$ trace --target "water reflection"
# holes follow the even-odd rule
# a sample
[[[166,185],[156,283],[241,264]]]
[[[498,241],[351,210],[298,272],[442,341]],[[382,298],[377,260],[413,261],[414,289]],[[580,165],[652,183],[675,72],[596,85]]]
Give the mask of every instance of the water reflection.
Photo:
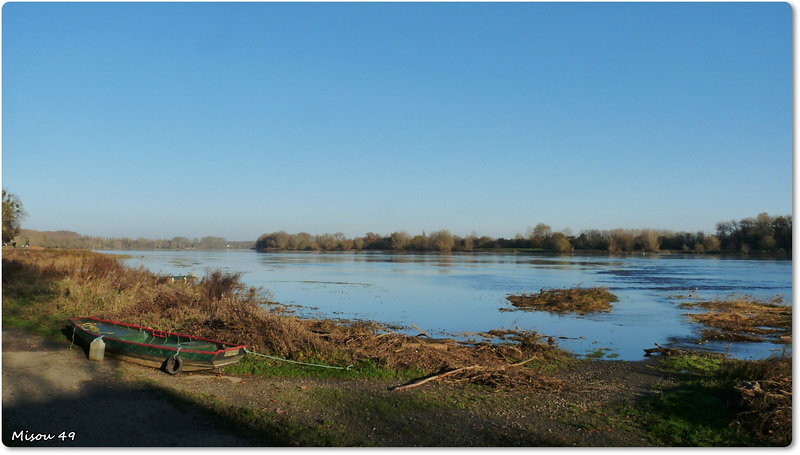
[[[658,255],[623,257],[581,255],[563,256],[482,253],[468,254],[402,254],[378,252],[307,253],[303,252],[261,253],[250,251],[120,252],[134,256],[125,263],[168,274],[194,273],[201,275],[214,268],[241,273],[246,284],[267,288],[279,303],[297,305],[299,315],[373,320],[409,328],[413,323],[427,332],[467,338],[469,334],[498,329],[532,330],[558,338],[562,347],[583,355],[601,348],[620,359],[641,359],[644,349],[655,344],[688,343],[700,328],[686,320],[675,294],[691,294],[710,299],[734,292],[769,298],[780,293],[790,305],[792,296],[791,261],[722,259],[714,257]],[[506,298],[509,294],[572,286],[607,286],[620,298],[610,313],[583,316],[500,310],[512,308]],[[739,343],[734,346],[709,344],[703,347],[742,357],[763,357],[781,350],[783,346]]]

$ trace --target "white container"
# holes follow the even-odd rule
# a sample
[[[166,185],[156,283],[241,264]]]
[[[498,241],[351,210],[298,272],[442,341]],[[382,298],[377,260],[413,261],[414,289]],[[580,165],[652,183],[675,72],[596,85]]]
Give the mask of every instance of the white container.
[[[105,345],[104,341],[100,338],[96,338],[96,339],[92,341],[90,345],[89,356],[90,360],[102,361],[104,357]]]

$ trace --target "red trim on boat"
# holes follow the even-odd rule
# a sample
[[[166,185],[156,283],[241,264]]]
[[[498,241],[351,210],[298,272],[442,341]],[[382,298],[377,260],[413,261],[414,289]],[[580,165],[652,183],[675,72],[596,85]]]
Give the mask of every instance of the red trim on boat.
[[[246,349],[247,345],[239,345],[201,337],[157,330],[151,328],[115,321],[107,320],[91,317],[74,317],[68,319],[76,328],[94,337],[98,337],[99,335],[84,329],[78,321],[90,321],[106,323],[132,328],[149,331],[155,337],[166,338],[166,336],[178,336],[188,338],[193,340],[210,342],[231,347],[214,351],[205,351],[186,349],[180,349],[181,352],[189,352],[203,354],[214,354],[219,355],[220,353],[239,349]],[[160,346],[151,344],[134,342],[113,337],[103,336],[103,338],[114,340],[115,342],[133,345],[145,346],[165,350],[178,351],[178,348],[166,346]]]

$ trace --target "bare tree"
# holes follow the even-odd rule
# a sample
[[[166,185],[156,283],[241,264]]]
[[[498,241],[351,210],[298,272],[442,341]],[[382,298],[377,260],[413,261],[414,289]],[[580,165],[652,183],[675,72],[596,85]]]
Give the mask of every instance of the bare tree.
[[[290,236],[287,232],[283,231],[280,231],[273,233],[273,239],[275,248],[282,250],[286,250],[289,245]]]
[[[328,233],[316,236],[315,239],[316,244],[323,250],[331,250],[335,248],[337,244],[334,236]]]
[[[474,250],[475,243],[476,239],[476,237],[473,233],[463,239],[463,247],[464,251],[471,252]]]
[[[609,247],[609,251],[613,253],[625,252],[629,252],[634,249],[635,241],[634,235],[630,232],[620,228],[610,230]]]
[[[713,235],[709,235],[704,238],[703,244],[705,251],[709,252],[716,251],[720,249],[721,244],[717,236]]]
[[[441,252],[451,252],[455,244],[455,240],[452,234],[447,230],[434,231],[436,232],[431,233],[430,238],[434,246]]]
[[[660,248],[661,240],[660,240],[658,232],[650,229],[646,229],[642,231],[641,238],[644,251],[653,252],[658,252]]]
[[[411,236],[405,231],[403,230],[392,233],[390,237],[392,249],[401,251],[406,249],[411,241]]]
[[[538,223],[534,228],[528,227],[526,234],[528,238],[531,242],[534,247],[539,248],[544,248],[550,239],[552,235],[552,228],[544,223]]]

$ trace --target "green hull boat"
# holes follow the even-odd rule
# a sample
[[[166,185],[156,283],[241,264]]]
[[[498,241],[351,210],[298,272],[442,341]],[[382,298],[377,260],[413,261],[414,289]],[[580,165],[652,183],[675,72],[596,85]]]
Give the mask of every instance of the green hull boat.
[[[102,340],[105,346],[105,353],[118,358],[138,364],[162,369],[169,374],[176,374],[183,371],[218,370],[226,366],[235,364],[246,355],[246,345],[237,345],[193,336],[171,333],[134,325],[88,317],[78,317],[68,319],[73,327],[74,339],[88,345],[98,338]]]

